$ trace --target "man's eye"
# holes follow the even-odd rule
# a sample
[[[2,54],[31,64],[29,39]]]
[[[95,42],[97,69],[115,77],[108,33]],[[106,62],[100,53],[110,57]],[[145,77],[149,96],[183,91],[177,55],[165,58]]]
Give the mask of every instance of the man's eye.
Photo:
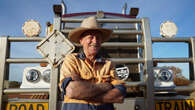
[[[94,33],[89,33],[89,35],[94,35]]]
[[[94,37],[90,36],[87,38],[91,39]]]

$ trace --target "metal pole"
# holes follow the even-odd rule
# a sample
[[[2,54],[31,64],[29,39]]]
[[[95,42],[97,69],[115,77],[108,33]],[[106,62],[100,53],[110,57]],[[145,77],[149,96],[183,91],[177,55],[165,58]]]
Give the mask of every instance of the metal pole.
[[[113,33],[111,34],[137,34],[141,35],[143,32],[138,30],[113,30]],[[67,30],[63,30],[61,31],[67,34],[70,32],[71,32],[72,29],[65,29]]]
[[[57,103],[58,89],[58,77],[59,71],[58,67],[54,67],[53,65],[52,69],[51,80],[50,90],[49,105],[49,110],[57,110]],[[54,30],[60,30],[61,28],[61,17],[57,15],[56,16],[54,19]]]
[[[160,91],[160,92],[164,91],[168,92],[169,91],[174,91],[175,93],[175,91],[179,92],[180,90],[180,92],[189,91],[187,92],[194,91],[195,89],[195,87],[193,86],[178,86],[174,88],[155,88],[155,91]]]
[[[12,37],[8,37],[8,41],[13,42],[39,42],[43,40],[45,38],[43,37],[32,37],[34,38],[26,37],[19,37],[16,36]]]
[[[138,63],[138,73],[140,73],[140,80],[143,80],[143,63]],[[138,51],[137,55],[139,55],[136,57],[141,58],[143,57],[142,50],[143,52],[143,47],[139,48],[141,47],[137,47],[137,51]],[[137,39],[137,43],[139,44],[140,42],[142,45],[141,36],[140,35],[136,35]],[[141,26],[140,28],[141,25],[138,23],[135,23],[136,30],[140,30]],[[143,46],[144,46],[144,45],[143,44]]]
[[[139,47],[143,48],[145,46],[141,43],[137,43],[127,42],[121,42],[123,43],[119,42],[107,42],[105,43],[104,43],[100,46],[104,47],[115,48],[121,47],[119,48],[126,48]],[[73,44],[79,47],[81,47],[81,45],[79,44],[75,44],[77,43]]]
[[[47,88],[20,88],[14,89],[16,88],[13,88],[9,89],[5,89],[4,92],[5,94],[14,93],[48,93],[49,91],[49,89]]]
[[[163,63],[168,63],[171,62],[169,63],[176,62],[190,62],[193,60],[190,58],[153,58],[153,61]]]
[[[186,37],[172,38],[168,38],[170,39],[165,38],[153,37],[152,40],[152,42],[190,42],[190,38]]]
[[[96,20],[100,23],[140,23],[141,21],[141,19],[98,19]],[[77,23],[82,22],[83,19],[78,19],[66,18],[62,18],[62,22],[66,22]]]
[[[3,110],[3,106],[4,108],[3,103],[3,93],[4,85],[4,81],[6,70],[6,64],[7,66],[6,61],[7,56],[8,42],[7,37],[1,37],[0,40],[0,57],[1,55],[0,60],[0,109]]]
[[[144,61],[144,59],[142,58],[107,58],[110,60],[115,63],[143,63]]]
[[[52,71],[51,78],[51,83],[49,95],[49,110],[57,110],[57,98],[58,94],[57,96],[58,92],[58,79],[59,69],[53,66],[52,69],[51,73]]]
[[[189,64],[190,72],[190,80],[195,80],[195,37],[193,37],[192,36],[191,41],[189,44],[189,50],[190,48],[189,53],[190,53],[189,56],[189,58],[190,56],[192,60],[191,61]]]
[[[147,18],[143,18],[142,20],[142,24],[143,36],[145,48],[144,49],[144,58],[145,56],[144,70],[146,77],[145,75],[146,86],[145,107],[146,110],[155,110],[154,101],[153,90],[154,92],[154,82],[153,84],[154,80],[153,69],[152,52],[152,42],[150,30],[149,20]]]
[[[6,60],[6,62],[11,63],[47,63],[48,61],[44,58],[10,58]]]

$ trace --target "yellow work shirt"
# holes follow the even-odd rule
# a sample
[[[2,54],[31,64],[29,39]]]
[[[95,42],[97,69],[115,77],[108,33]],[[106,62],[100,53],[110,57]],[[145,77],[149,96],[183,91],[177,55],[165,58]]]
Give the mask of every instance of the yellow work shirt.
[[[114,67],[111,62],[111,61],[108,60],[100,57],[101,58],[96,58],[96,59],[93,64],[90,65],[86,60],[85,57],[84,53],[71,53],[73,54],[66,55],[60,71],[60,86],[63,82],[63,80],[69,77],[72,77],[73,79],[76,77],[78,77],[82,79],[90,81],[94,83],[98,83],[107,82],[111,83],[113,86],[116,85],[124,84],[124,82],[115,78],[115,71]],[[94,103],[88,102],[84,100],[71,99],[65,96],[65,98],[64,102],[67,103],[81,103],[92,104],[96,104]]]

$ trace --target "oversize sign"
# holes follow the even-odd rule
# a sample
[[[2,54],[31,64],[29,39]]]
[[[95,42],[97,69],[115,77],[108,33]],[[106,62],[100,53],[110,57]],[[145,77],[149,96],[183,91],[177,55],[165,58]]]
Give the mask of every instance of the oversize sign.
[[[12,102],[14,103],[10,102],[12,103],[9,102],[6,106],[6,110],[48,110],[48,103],[26,103],[16,102],[18,103]]]
[[[156,100],[155,103],[155,110],[195,110],[194,100],[189,100],[189,99],[187,100]]]

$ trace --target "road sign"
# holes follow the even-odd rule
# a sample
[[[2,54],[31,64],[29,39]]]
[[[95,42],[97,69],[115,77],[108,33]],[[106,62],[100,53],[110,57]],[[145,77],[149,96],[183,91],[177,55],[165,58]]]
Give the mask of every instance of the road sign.
[[[71,53],[75,48],[75,47],[60,31],[56,31],[55,29],[55,31],[43,40],[37,45],[37,50],[42,56],[47,58],[49,63],[54,66],[58,66],[63,60],[63,59],[67,53],[68,54]]]

